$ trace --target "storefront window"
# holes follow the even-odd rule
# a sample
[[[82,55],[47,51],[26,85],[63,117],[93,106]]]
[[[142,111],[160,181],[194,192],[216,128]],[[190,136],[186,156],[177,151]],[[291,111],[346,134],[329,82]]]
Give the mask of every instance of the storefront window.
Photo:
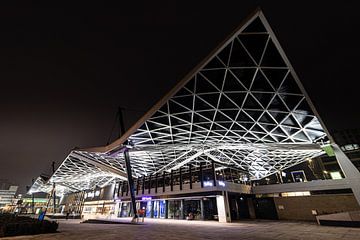
[[[173,219],[180,219],[181,211],[181,201],[179,200],[169,200],[169,201],[168,218]]]
[[[203,198],[203,204],[204,208],[203,210],[204,220],[217,220],[218,218],[217,211],[216,198],[212,197],[210,198]]]
[[[158,218],[159,216],[158,217],[159,213],[159,201],[155,201],[153,202],[154,206],[153,211],[153,216],[154,218]]]
[[[151,201],[147,201],[146,208],[146,217],[151,217],[152,206],[152,202]]]
[[[184,203],[184,211],[185,217],[189,217],[191,219],[201,219],[201,211],[200,200],[185,200]]]
[[[120,217],[128,217],[130,216],[131,204],[132,203],[128,203],[125,202],[121,203],[121,209],[119,218]]]

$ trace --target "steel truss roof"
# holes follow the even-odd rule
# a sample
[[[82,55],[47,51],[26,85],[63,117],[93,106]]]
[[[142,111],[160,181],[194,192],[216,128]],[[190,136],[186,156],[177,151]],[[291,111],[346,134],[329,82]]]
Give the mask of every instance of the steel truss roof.
[[[126,178],[122,151],[117,151],[127,137],[135,147],[130,152],[134,175],[139,176],[178,168],[190,162],[197,164],[201,161],[214,161],[249,172],[252,179],[259,179],[323,153],[319,145],[328,140],[327,134],[312,104],[269,25],[261,11],[257,12],[231,36],[208,58],[204,62],[182,81],[120,139],[106,151],[72,151],[50,180],[80,190],[109,183],[119,178]]]

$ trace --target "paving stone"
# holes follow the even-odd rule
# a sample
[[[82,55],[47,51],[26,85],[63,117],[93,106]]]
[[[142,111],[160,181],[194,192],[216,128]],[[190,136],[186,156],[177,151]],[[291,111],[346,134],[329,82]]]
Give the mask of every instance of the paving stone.
[[[179,239],[183,240],[204,239],[209,240],[234,239],[239,240],[254,239],[261,240],[278,239],[287,240],[294,239],[298,240],[302,239],[307,240],[314,239],[323,240],[334,240],[338,239],[345,240],[360,240],[360,228],[329,227],[325,226],[319,226],[312,223],[296,222],[274,221],[242,221],[228,224],[208,221],[189,221],[157,219],[145,219],[145,223],[141,225],[115,224],[85,224],[81,223],[77,220],[59,220],[59,233],[53,234],[46,234],[31,236],[25,236],[2,238],[2,240],[28,239],[31,240],[71,240],[75,239],[86,240],[107,240],[111,239],[128,240],[140,240],[144,239],[149,240],[157,240],[162,239],[171,240],[175,240]],[[130,221],[130,219],[120,220],[123,221]]]

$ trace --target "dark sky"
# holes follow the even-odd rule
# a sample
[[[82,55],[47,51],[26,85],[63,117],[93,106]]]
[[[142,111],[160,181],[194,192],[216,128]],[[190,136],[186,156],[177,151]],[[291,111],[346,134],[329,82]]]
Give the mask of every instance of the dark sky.
[[[139,2],[117,6],[83,5],[42,6],[26,5],[0,6],[0,179],[6,179],[21,186],[22,192],[39,173],[49,173],[52,161],[60,164],[72,148],[105,145],[108,139],[118,105],[127,108],[125,115],[127,127],[144,113],[155,102],[213,49],[250,13],[259,5],[263,11],[300,78],[329,129],[360,128],[359,91],[360,22],[357,1],[224,1],[150,1]]]

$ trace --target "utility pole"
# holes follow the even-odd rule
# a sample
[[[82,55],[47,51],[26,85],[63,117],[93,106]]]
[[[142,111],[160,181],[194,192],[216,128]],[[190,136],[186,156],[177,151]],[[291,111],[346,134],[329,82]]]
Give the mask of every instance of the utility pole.
[[[56,204],[56,195],[55,186],[55,182],[53,182],[53,190],[54,188],[53,197],[53,214],[55,214]],[[52,169],[54,175],[55,172],[55,163],[53,160],[52,165]]]
[[[135,193],[134,182],[132,176],[131,166],[129,152],[129,143],[127,139],[123,144],[124,146],[124,156],[127,174],[128,180],[128,185],[129,187],[131,200],[133,212],[134,214],[132,221],[133,222],[138,218],[137,214],[135,198]],[[122,110],[122,108],[119,108],[119,114],[120,132],[120,136],[121,136],[125,133],[124,120]]]

